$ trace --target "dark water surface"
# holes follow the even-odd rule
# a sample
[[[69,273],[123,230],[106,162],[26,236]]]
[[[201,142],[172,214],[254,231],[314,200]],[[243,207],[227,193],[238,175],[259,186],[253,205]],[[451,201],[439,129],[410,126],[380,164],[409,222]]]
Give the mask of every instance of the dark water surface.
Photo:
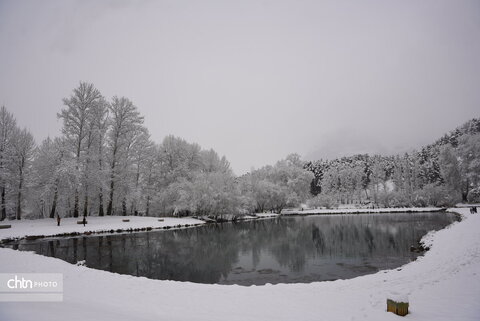
[[[419,255],[409,251],[411,246],[417,244],[418,240],[430,230],[439,230],[456,220],[455,215],[446,213],[398,214],[331,215],[294,217],[280,217],[275,219],[202,226],[188,229],[99,236],[47,239],[28,241],[24,240],[10,246],[19,250],[34,251],[39,254],[56,257],[71,263],[85,260],[88,267],[149,278],[210,283],[250,285],[255,284],[308,282],[351,278],[379,271],[398,267],[415,259]]]

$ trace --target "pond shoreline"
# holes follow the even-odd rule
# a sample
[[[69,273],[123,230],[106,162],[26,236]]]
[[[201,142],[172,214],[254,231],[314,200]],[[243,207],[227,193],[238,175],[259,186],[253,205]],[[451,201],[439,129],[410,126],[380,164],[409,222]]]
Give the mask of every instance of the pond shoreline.
[[[424,208],[376,208],[372,209],[370,208],[358,209],[354,208],[342,209],[319,209],[297,210],[285,210],[279,215],[286,216],[292,216],[297,215],[301,216],[314,215],[325,215],[348,214],[371,214],[394,213],[417,213],[440,212],[445,212],[447,208],[428,207]]]
[[[413,260],[425,250],[418,241],[431,230],[439,230],[450,224],[456,216],[437,213],[366,215],[322,215],[277,217],[270,220],[260,220],[234,221],[229,224],[205,224],[199,229],[179,229],[166,233],[159,231],[119,234],[48,238],[6,243],[5,247],[59,258],[73,264],[83,259],[88,267],[126,274],[162,280],[185,281],[210,284],[237,284],[243,286],[285,283],[306,283],[351,278],[387,269],[396,268]],[[256,264],[251,259],[252,255],[256,255]],[[419,225],[413,223],[425,221]]]
[[[24,233],[20,231],[16,233],[11,234],[7,237],[2,236],[2,234],[7,234],[10,229],[0,230],[0,247],[6,244],[23,240],[33,240],[46,238],[72,237],[105,234],[109,235],[127,233],[144,232],[156,230],[174,230],[197,227],[207,224],[218,224],[226,222],[238,222],[274,218],[278,216],[277,214],[259,214],[255,216],[245,216],[245,218],[220,221],[206,220],[188,217],[182,218],[160,217],[121,216],[95,217],[88,217],[88,221],[104,220],[111,220],[113,224],[109,227],[104,227],[96,229],[92,224],[84,226],[75,222],[81,218],[68,218],[62,219],[62,224],[60,227],[64,228],[65,220],[70,228],[59,233],[47,232],[56,227],[53,219],[26,220],[9,222],[13,229],[20,224],[27,222],[28,223],[44,221],[51,222],[46,232],[32,233]],[[117,225],[119,221],[126,220],[148,220],[147,222],[128,226],[130,222],[122,222],[126,227]]]
[[[161,217],[121,216],[88,217],[88,221],[95,220],[111,220],[113,225],[96,229],[89,227],[93,225],[91,223],[87,228],[76,222],[81,218],[64,218],[60,227],[64,227],[66,221],[70,228],[74,223],[73,227],[58,233],[52,232],[52,226],[55,226],[54,219],[46,219],[15,221],[8,221],[12,226],[12,230],[17,226],[26,222],[30,223],[47,221],[52,223],[47,231],[35,233],[27,232],[9,233],[10,229],[0,230],[0,247],[5,244],[16,242],[22,240],[32,240],[44,238],[72,237],[105,234],[110,235],[114,234],[143,232],[155,230],[163,230],[191,228],[201,226],[205,224],[217,224],[275,218],[281,216],[335,215],[365,214],[417,213],[438,212],[445,212],[447,208],[392,208],[358,209],[353,208],[351,209],[322,209],[298,210],[284,210],[281,214],[269,213],[258,213],[251,215],[246,215],[240,218],[235,216],[233,219],[222,219],[218,220],[202,217],[187,217],[183,218]],[[124,226],[119,226],[115,220],[125,220],[149,220],[149,223],[132,225],[123,223]]]
[[[10,229],[0,230],[0,245],[18,241],[23,239],[32,240],[44,238],[84,236],[102,234],[129,233],[166,229],[164,230],[196,227],[205,224],[203,221],[190,218],[185,218],[181,219],[177,218],[145,217],[133,216],[106,216],[102,217],[88,217],[86,226],[76,223],[80,218],[63,218],[59,227],[54,219],[47,219],[12,221],[8,222],[13,226]]]
[[[310,320],[326,319],[335,320],[352,320],[361,314],[362,319],[376,321],[399,318],[386,312],[386,300],[393,292],[403,294],[409,298],[411,312],[409,320],[437,320],[440,315],[445,319],[479,320],[478,299],[480,295],[480,238],[478,232],[480,224],[480,215],[469,214],[467,209],[455,209],[448,210],[460,214],[465,219],[427,237],[432,248],[417,260],[398,269],[381,271],[377,273],[352,279],[329,282],[316,282],[305,284],[284,284],[247,287],[197,284],[189,282],[163,281],[117,274],[73,265],[58,259],[46,257],[29,252],[23,252],[0,248],[0,257],[3,272],[40,273],[62,272],[67,286],[63,303],[25,303],[20,310],[18,303],[0,302],[1,315],[12,321],[28,320],[43,321],[68,317],[73,321],[89,319],[122,321],[163,319],[188,320],[225,320],[239,321],[244,319],[286,321],[295,319]],[[249,309],[238,309],[239,301]],[[216,302],[215,308],[208,308],[212,302]],[[188,302],[184,302],[187,294]]]

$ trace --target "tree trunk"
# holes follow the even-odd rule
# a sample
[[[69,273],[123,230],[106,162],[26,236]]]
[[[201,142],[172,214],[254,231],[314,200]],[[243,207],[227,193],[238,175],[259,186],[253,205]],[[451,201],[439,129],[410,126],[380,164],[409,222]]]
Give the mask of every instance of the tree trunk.
[[[150,196],[148,194],[147,198],[146,207],[146,213],[145,211],[146,216],[149,216],[150,200]]]
[[[1,190],[2,188],[1,195],[1,202],[0,209],[1,207],[0,214],[0,221],[2,221],[6,219],[6,213],[5,194],[5,183],[3,180],[2,183]],[[6,142],[2,142],[2,147],[0,150],[0,169],[2,169],[4,168],[3,163],[3,153],[5,149],[4,147],[5,143]],[[2,107],[2,112],[4,108],[5,107]]]
[[[55,216],[56,209],[58,197],[58,184],[59,182],[58,177],[55,182],[55,189],[54,196],[52,204],[52,206],[49,217],[52,218],[56,217]]]
[[[75,190],[74,203],[74,208],[73,217],[78,217],[79,215],[79,195],[77,187]]]
[[[83,129],[83,123],[82,121],[78,137],[77,147],[76,158],[76,173],[80,172],[79,171],[80,156],[81,150],[82,135]],[[76,182],[75,192],[74,203],[74,210],[73,217],[78,217],[79,215],[79,197],[78,186],[78,182]]]
[[[103,189],[100,185],[99,192],[99,216],[104,216],[103,197]],[[99,167],[100,173],[102,170],[102,145],[103,143],[101,139],[99,146],[99,153],[100,157],[99,158]]]
[[[84,172],[85,178],[85,195],[84,199],[83,216],[85,219],[88,215],[89,210],[88,207],[88,181],[89,177],[88,173],[90,160],[90,151],[91,145],[90,141],[91,131],[89,133],[89,142],[87,146],[87,155],[85,167],[85,174]]]
[[[83,217],[87,217],[88,213],[88,194],[86,193],[85,197],[84,202]]]
[[[116,161],[115,162],[116,152],[116,145],[114,148],[112,164],[111,165],[111,171],[110,180],[111,178],[110,185],[110,196],[108,205],[107,210],[107,215],[112,215],[113,202],[114,188],[114,177]]]
[[[2,221],[6,219],[6,211],[5,194],[5,188],[3,185],[1,195],[1,208],[0,221]]]
[[[113,200],[114,190],[114,186],[113,175],[112,175],[110,187],[110,196],[107,209],[107,215],[112,215]]]
[[[465,186],[465,190],[462,193],[462,201],[466,203],[467,202],[468,202],[469,185],[469,181],[467,178]]]
[[[40,201],[40,213],[39,218],[45,218],[45,202],[42,198]]]
[[[67,202],[68,213],[68,217],[72,217],[72,210],[71,203],[71,199],[69,196]]]
[[[126,198],[124,197],[122,201],[122,214],[123,216],[127,216],[127,211]]]
[[[21,208],[22,189],[23,181],[23,174],[20,179],[18,190],[17,201],[17,205],[16,218],[17,220],[21,220],[22,213]]]
[[[104,216],[103,199],[103,190],[100,186],[99,197],[99,216]]]

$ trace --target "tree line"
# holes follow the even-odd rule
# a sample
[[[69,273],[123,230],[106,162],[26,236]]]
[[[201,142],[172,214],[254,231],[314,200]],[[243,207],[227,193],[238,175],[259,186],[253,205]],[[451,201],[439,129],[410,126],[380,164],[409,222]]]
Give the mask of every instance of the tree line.
[[[280,211],[283,207],[297,205],[309,196],[309,185],[314,175],[303,169],[303,164],[297,155],[292,155],[273,166],[268,166],[241,177],[235,177],[226,158],[219,156],[213,149],[205,150],[195,143],[190,143],[178,137],[168,136],[160,143],[153,142],[138,109],[127,97],[114,97],[108,101],[92,83],[81,82],[63,102],[63,107],[57,115],[62,122],[61,136],[45,139],[37,146],[33,137],[27,130],[18,128],[13,115],[3,106],[0,110],[0,170],[1,214],[0,219],[20,219],[24,216],[35,218],[72,217],[95,215],[141,215],[160,216],[241,214],[259,210],[271,210]]]
[[[376,206],[396,207],[417,206],[450,206],[458,202],[480,202],[480,119],[473,119],[440,138],[434,143],[426,146],[417,151],[394,156],[368,155],[357,155],[331,160],[322,160],[305,163],[305,168],[315,176],[311,186],[311,191],[316,197],[310,200],[311,206],[321,206],[330,207],[340,204],[360,204]]]
[[[265,166],[238,177],[234,175],[227,158],[219,156],[213,149],[206,150],[181,138],[169,135],[159,144],[152,140],[138,109],[128,98],[115,96],[108,101],[92,83],[81,82],[64,101],[57,115],[62,122],[61,136],[45,139],[37,145],[29,130],[19,128],[14,117],[4,106],[0,108],[0,220],[29,218],[119,215],[177,216],[188,215],[210,216],[237,215],[255,212],[272,211],[279,213],[285,208],[307,203],[311,207],[332,207],[342,204],[354,204],[358,206],[449,206],[459,201],[480,202],[480,119],[473,119],[420,150],[395,156],[357,155],[335,159],[303,162],[297,154],[292,154],[272,165]]]

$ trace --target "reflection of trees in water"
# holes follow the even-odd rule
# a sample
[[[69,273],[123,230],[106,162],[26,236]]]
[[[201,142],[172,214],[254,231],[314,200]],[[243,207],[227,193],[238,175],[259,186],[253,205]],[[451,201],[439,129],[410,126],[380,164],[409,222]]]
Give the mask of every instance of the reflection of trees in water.
[[[364,237],[370,253],[374,250],[375,246],[374,241],[374,237],[369,226],[366,226],[364,232]]]
[[[320,230],[317,225],[312,224],[311,226],[312,230],[312,241],[318,253],[323,254],[325,250],[325,239],[323,231]]]
[[[236,244],[235,234],[225,232],[225,225],[218,225],[216,226],[208,226],[204,228],[173,231],[165,233],[150,233],[152,243],[150,251],[143,251],[146,247],[139,246],[137,247],[140,251],[136,253],[136,260],[138,263],[140,275],[157,278],[210,283],[218,282],[222,276],[225,278],[233,267],[238,258],[238,247]]]
[[[38,253],[63,259],[71,263],[75,263],[80,260],[87,260],[87,266],[119,273],[145,276],[152,278],[209,283],[216,283],[227,276],[236,265],[240,255],[251,255],[255,269],[261,260],[262,252],[270,253],[281,266],[295,272],[303,271],[308,261],[321,259],[342,258],[410,256],[409,247],[429,230],[441,228],[452,221],[447,215],[431,217],[427,214],[414,216],[397,215],[317,216],[292,218],[286,217],[270,220],[263,220],[229,224],[209,225],[191,229],[77,238],[48,240],[20,244],[20,249],[34,250]]]
[[[397,249],[397,246],[394,238],[393,235],[388,235],[388,240],[389,248],[394,249],[394,250]]]

